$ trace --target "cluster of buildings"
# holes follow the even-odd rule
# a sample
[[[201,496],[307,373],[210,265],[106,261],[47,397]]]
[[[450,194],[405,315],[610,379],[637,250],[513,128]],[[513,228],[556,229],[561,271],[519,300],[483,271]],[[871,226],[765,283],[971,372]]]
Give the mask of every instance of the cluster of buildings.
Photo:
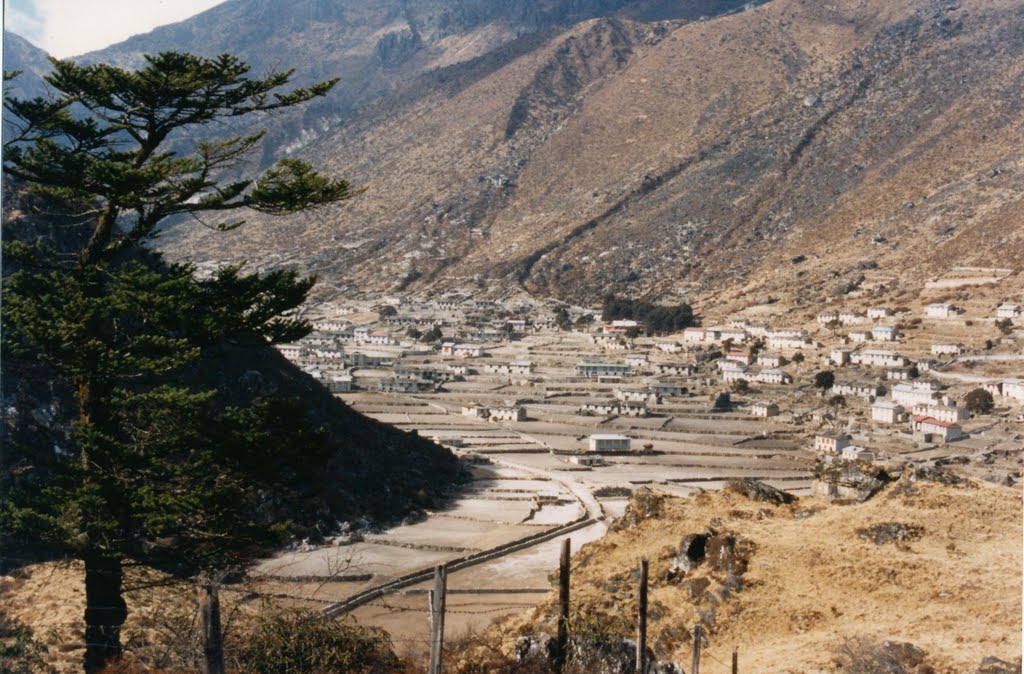
[[[379,319],[367,325],[366,308],[343,307],[315,324],[316,331],[296,344],[278,345],[279,351],[337,394],[359,389],[409,395],[443,391],[447,383],[483,374],[495,387],[543,386],[555,376],[577,387],[592,383],[596,396],[571,406],[579,415],[636,418],[658,415],[664,398],[714,393],[724,385],[741,394],[751,390],[737,383],[759,386],[747,407],[752,418],[802,425],[808,417],[801,404],[826,395],[829,414],[809,415],[810,420],[853,429],[865,415],[872,433],[906,437],[918,443],[942,443],[962,439],[970,413],[935,382],[920,377],[970,353],[955,330],[938,330],[931,344],[920,345],[919,318],[907,319],[903,311],[879,305],[862,311],[842,310],[821,312],[809,329],[736,320],[723,327],[688,327],[673,338],[642,338],[643,324],[628,320],[592,323],[581,310],[553,304],[542,309],[535,303],[518,311],[514,305],[465,297],[448,297],[420,304],[399,297],[386,297],[368,308],[379,312]],[[554,368],[542,355],[539,369],[534,352],[506,347],[532,333],[557,330],[586,332],[585,347]],[[824,454],[862,460],[874,460],[875,452],[853,444],[848,432],[816,436],[812,448]],[[467,402],[460,410],[466,418],[511,423],[527,420],[523,404],[489,405]],[[591,454],[631,451],[629,435],[595,434],[586,439]],[[1010,378],[983,385],[997,401],[1024,401],[1024,379]],[[963,310],[951,304],[938,302],[923,307],[922,317],[954,327]],[[820,369],[836,370],[832,388],[819,394],[809,379]],[[1024,317],[1020,305],[1003,302],[991,317],[1000,320]],[[428,344],[414,337],[415,332],[439,331],[445,338]],[[600,457],[579,458],[588,465],[599,465]],[[351,322],[361,316],[363,325]]]

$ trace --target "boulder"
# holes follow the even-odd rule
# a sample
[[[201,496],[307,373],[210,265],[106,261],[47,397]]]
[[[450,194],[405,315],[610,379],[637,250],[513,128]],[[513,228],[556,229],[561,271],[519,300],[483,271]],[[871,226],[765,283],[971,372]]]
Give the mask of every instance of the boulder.
[[[548,634],[539,634],[519,637],[513,647],[513,655],[516,661],[521,663],[532,662],[541,662],[554,663],[558,656],[558,642]]]
[[[873,525],[869,527],[858,529],[857,533],[859,537],[873,542],[877,545],[915,540],[919,539],[924,532],[923,527],[895,522],[886,522]]]
[[[829,462],[821,461],[815,466],[813,489],[814,495],[834,500],[854,500],[862,503],[883,488],[891,479],[884,469],[864,462],[840,460],[834,460]]]
[[[988,656],[983,659],[975,674],[1022,674],[1022,661],[1019,656],[1014,662],[1008,662],[992,656]]]
[[[743,494],[751,500],[779,505],[797,502],[797,497],[758,480],[750,478],[729,481],[727,488],[734,492]]]
[[[681,577],[705,560],[706,546],[710,536],[706,534],[691,534],[684,537],[679,546],[677,553],[670,562],[667,577],[671,579]]]
[[[664,496],[655,493],[647,488],[641,488],[634,492],[622,517],[617,519],[612,526],[612,530],[619,530],[633,528],[646,519],[657,517],[661,514],[664,500]]]
[[[730,534],[716,534],[708,539],[705,548],[705,557],[710,568],[723,574],[729,574],[740,577],[747,569],[747,559],[736,537]]]

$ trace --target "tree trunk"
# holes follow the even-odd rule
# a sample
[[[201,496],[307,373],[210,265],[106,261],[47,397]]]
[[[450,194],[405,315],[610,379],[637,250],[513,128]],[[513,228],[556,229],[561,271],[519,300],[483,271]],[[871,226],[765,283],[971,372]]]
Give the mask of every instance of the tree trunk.
[[[117,558],[101,553],[90,553],[85,556],[85,588],[86,592],[85,627],[86,650],[83,670],[88,674],[98,672],[112,660],[121,654],[120,632],[127,615],[127,608],[122,593],[123,574],[120,562]]]

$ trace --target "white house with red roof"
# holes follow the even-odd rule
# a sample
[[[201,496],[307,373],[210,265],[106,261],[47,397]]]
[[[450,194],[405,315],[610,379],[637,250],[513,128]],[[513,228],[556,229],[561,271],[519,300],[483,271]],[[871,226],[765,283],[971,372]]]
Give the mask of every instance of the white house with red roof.
[[[921,440],[928,442],[939,439],[943,442],[948,442],[962,438],[964,434],[960,425],[956,423],[943,421],[927,416],[914,415],[911,419],[912,432]]]

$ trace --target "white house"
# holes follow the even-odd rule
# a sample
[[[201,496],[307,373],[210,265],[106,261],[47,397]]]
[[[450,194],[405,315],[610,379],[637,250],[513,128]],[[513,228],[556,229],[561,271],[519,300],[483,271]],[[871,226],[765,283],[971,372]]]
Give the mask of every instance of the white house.
[[[864,314],[852,311],[843,311],[838,314],[838,321],[844,325],[851,325],[866,322],[867,318]]]
[[[728,383],[738,381],[742,379],[748,379],[748,376],[746,368],[740,365],[733,365],[732,364],[723,366],[721,374],[722,378],[722,381]]]
[[[1019,305],[1005,303],[996,308],[995,314],[996,318],[1004,319],[1007,318],[1017,318],[1024,315],[1024,309]]]
[[[897,327],[889,326],[876,326],[871,329],[871,336],[874,341],[896,341],[899,335]]]
[[[469,344],[456,344],[452,350],[453,355],[464,358],[471,357],[480,357],[484,355],[485,348],[481,345]]]
[[[965,350],[963,345],[958,343],[933,343],[931,347],[931,353],[934,355],[961,355]]]
[[[661,401],[658,395],[652,391],[640,389],[618,389],[613,393],[617,399],[629,402],[633,402],[649,404],[660,404]]]
[[[349,357],[352,366],[357,367],[378,367],[391,365],[394,361],[393,356],[383,354],[351,353]]]
[[[794,328],[779,328],[770,331],[766,334],[768,338],[784,338],[788,337],[795,338],[807,338],[806,330]]]
[[[484,366],[484,372],[498,374],[510,374],[527,375],[533,372],[533,363],[526,361],[516,361],[511,363],[502,363],[488,364]]]
[[[664,352],[669,353],[679,353],[682,349],[681,345],[677,342],[671,341],[673,342],[658,342],[656,345],[657,348]]]
[[[648,413],[647,407],[643,404],[626,401],[613,400],[605,402],[589,403],[581,404],[580,413],[587,415],[594,414],[604,416],[646,417]]]
[[[308,350],[305,346],[297,344],[279,344],[275,346],[280,353],[288,360],[295,360],[308,354]]]
[[[995,398],[1003,395],[1003,382],[990,382],[982,385],[982,388],[988,392]]]
[[[852,353],[850,358],[852,363],[870,367],[900,367],[908,365],[908,360],[896,352],[883,350],[864,350]]]
[[[689,327],[684,329],[683,334],[683,341],[687,343],[709,343],[715,341],[715,333],[707,329],[698,327]]]
[[[851,352],[849,349],[833,349],[830,354],[830,361],[839,366],[842,366],[850,362]]]
[[[669,363],[657,363],[655,367],[656,372],[660,374],[682,376],[689,376],[695,373],[695,367],[687,364]]]
[[[924,417],[930,417],[946,423],[957,423],[970,418],[970,412],[965,408],[954,405],[940,405],[929,404],[916,406],[911,410],[915,416]]]
[[[686,388],[678,385],[672,384],[659,383],[652,386],[652,389],[654,393],[660,396],[673,397],[678,397],[683,395],[687,392]]]
[[[870,307],[867,312],[867,317],[870,319],[876,319],[894,316],[894,310],[888,307]]]
[[[768,346],[772,349],[801,349],[810,348],[814,345],[805,337],[787,336],[773,336],[768,338]]]
[[[769,402],[762,401],[751,404],[750,411],[752,416],[760,418],[767,418],[777,416],[779,413],[779,408],[777,404]]]
[[[912,419],[912,429],[916,437],[920,440],[926,442],[930,442],[938,438],[944,442],[952,441],[963,437],[962,427],[955,423],[941,421],[927,416],[923,417],[914,416]]]
[[[579,455],[574,455],[569,458],[570,462],[577,465],[591,467],[598,466],[602,466],[606,464],[605,460],[601,457],[597,456]]]
[[[814,450],[818,452],[827,453],[838,453],[844,448],[850,446],[851,442],[851,437],[846,434],[823,434],[815,437],[814,442]]]
[[[869,341],[872,337],[872,332],[868,331],[858,330],[860,331],[851,331],[847,336],[850,342],[859,343]]]
[[[526,420],[527,416],[526,410],[523,406],[514,405],[512,406],[491,408],[490,412],[489,421],[496,422],[514,422]]]
[[[631,374],[632,370],[631,366],[627,364],[609,363],[594,361],[580,361],[575,367],[577,374],[588,377],[609,376],[623,376]]]
[[[841,455],[844,460],[853,461],[864,461],[869,462],[874,461],[875,457],[874,452],[858,446],[850,445],[842,449]]]
[[[462,406],[461,411],[462,416],[479,419],[487,419],[490,414],[490,410],[485,406],[475,403],[470,403]]]
[[[628,436],[612,434],[596,434],[589,437],[589,451],[593,452],[616,451],[627,451],[631,449],[631,440]]]
[[[404,393],[415,393],[430,389],[431,383],[414,380],[388,379],[384,379],[379,382],[379,389],[381,392]]]
[[[393,343],[390,334],[384,331],[369,331],[364,337],[362,341],[366,343],[380,345],[388,345]]]
[[[1016,400],[1024,400],[1024,379],[1010,379],[1002,381],[1002,395],[1005,397],[1012,398]]]
[[[786,358],[780,355],[765,355],[757,355],[757,363],[759,366],[771,368],[778,368],[788,363]]]
[[[614,400],[610,401],[583,403],[580,408],[580,413],[584,415],[594,415],[607,416],[618,415],[620,406],[619,401]]]
[[[729,361],[736,362],[746,366],[751,365],[753,361],[753,356],[748,352],[735,350],[727,352],[724,358]]]
[[[821,325],[826,325],[830,323],[839,321],[839,314],[835,312],[824,312],[817,315],[816,322]]]
[[[855,397],[870,400],[879,395],[881,390],[880,387],[874,384],[858,382],[836,382],[830,389],[831,395],[840,395],[846,397]]]
[[[346,375],[335,375],[328,383],[328,388],[331,393],[338,393],[351,392],[353,389],[353,377]]]
[[[720,328],[713,331],[716,333],[716,341],[722,341],[731,340],[734,342],[742,342],[746,340],[748,335],[745,330],[737,328]]]
[[[769,384],[789,384],[793,381],[792,376],[784,371],[776,369],[771,369],[767,370],[763,370],[753,375],[752,381]]]
[[[624,362],[629,365],[636,367],[641,367],[647,364],[648,359],[646,354],[632,354],[625,357]]]
[[[872,405],[871,411],[872,417],[872,421],[887,424],[892,424],[901,423],[907,421],[907,415],[904,407],[896,403],[889,401],[875,401]]]
[[[346,321],[342,321],[330,319],[314,322],[313,326],[316,330],[326,332],[340,332],[346,329],[350,324]]]
[[[892,387],[891,397],[894,402],[910,407],[921,404],[928,404],[935,399],[938,389],[937,387],[928,382],[916,382],[912,384],[897,384]]]
[[[944,319],[954,317],[958,313],[957,308],[950,304],[946,303],[933,303],[926,306],[925,311],[925,316],[931,318]]]
[[[886,370],[886,377],[888,380],[903,381],[909,381],[911,378],[911,372],[912,368],[904,367],[898,367],[896,368],[891,368]]]

